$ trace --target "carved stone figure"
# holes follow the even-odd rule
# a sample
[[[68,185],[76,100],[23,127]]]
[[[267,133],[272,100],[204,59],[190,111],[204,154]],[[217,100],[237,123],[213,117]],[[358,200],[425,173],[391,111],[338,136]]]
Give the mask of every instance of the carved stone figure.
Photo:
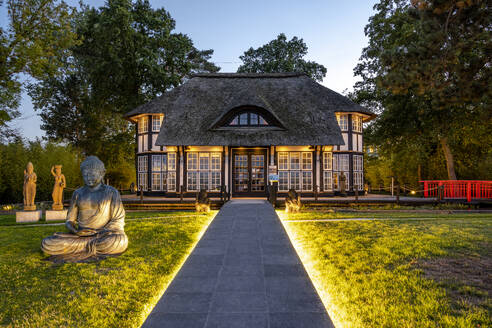
[[[300,195],[293,189],[290,189],[287,196],[285,200],[286,212],[289,213],[298,213],[302,206]]]
[[[51,173],[54,177],[55,181],[52,194],[53,202],[52,209],[55,210],[63,210],[63,190],[66,186],[66,183],[65,176],[61,173],[62,165],[56,165],[51,167]]]
[[[211,201],[208,196],[207,192],[205,189],[201,189],[197,196],[195,203],[196,211],[199,212],[208,212],[210,211],[210,207]]]
[[[345,197],[347,196],[346,189],[346,177],[343,171],[340,174],[340,179],[339,177],[340,185],[340,192],[341,196]]]
[[[102,183],[105,172],[104,164],[95,156],[90,156],[80,165],[85,186],[76,190],[73,194],[67,216],[66,226],[70,233],[57,233],[42,240],[41,250],[46,254],[51,255],[50,259],[56,262],[76,262],[101,259],[110,255],[119,255],[127,249],[128,239],[124,231],[124,223],[125,213],[119,193],[116,189]]]
[[[27,165],[26,170],[24,170],[24,182],[23,186],[24,206],[24,210],[36,210],[36,206],[34,202],[36,193],[36,188],[37,176],[34,170],[33,165],[30,161]]]

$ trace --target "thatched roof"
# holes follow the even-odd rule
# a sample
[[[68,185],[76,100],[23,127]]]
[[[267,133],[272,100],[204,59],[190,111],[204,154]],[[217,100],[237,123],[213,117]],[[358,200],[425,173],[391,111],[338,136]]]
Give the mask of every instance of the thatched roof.
[[[372,117],[373,113],[339,94],[317,83],[302,73],[254,74],[246,73],[213,73],[195,75],[185,83],[150,102],[140,106],[125,115],[128,118],[143,114],[164,113],[164,120],[156,144],[166,146],[171,145],[180,146],[217,145],[254,146],[281,145],[335,145],[344,144],[334,112],[360,112]],[[241,106],[253,106],[264,110],[279,123],[278,127],[254,127],[216,128],[220,119],[230,111]]]

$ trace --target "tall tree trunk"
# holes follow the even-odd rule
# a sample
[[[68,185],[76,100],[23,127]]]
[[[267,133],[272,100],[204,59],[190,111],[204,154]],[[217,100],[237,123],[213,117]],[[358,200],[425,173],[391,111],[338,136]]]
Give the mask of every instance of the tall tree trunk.
[[[441,145],[445,156],[448,175],[449,180],[457,180],[454,165],[454,159],[449,146],[448,144],[447,137],[443,137],[441,138],[440,139]]]

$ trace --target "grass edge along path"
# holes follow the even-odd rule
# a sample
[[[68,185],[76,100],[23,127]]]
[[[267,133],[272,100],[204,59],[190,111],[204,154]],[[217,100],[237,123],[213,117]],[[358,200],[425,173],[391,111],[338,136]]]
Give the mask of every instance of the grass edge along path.
[[[462,224],[454,220],[438,219],[431,221],[401,220],[328,222],[298,222],[285,220],[289,215],[279,211],[278,214],[292,242],[336,327],[485,327],[491,323],[490,315],[491,303],[490,296],[474,286],[462,281],[435,280],[428,277],[420,265],[428,261],[454,259],[486,259],[492,241],[491,232],[492,216],[464,219]],[[467,304],[467,298],[481,297],[481,304]],[[454,293],[459,293],[460,299],[452,299]],[[490,265],[486,270],[490,273]]]
[[[128,222],[125,229],[129,237],[130,242],[128,250],[121,256],[114,258],[109,258],[97,263],[79,263],[55,264],[45,261],[39,249],[41,239],[55,232],[65,230],[58,226],[40,226],[32,227],[0,226],[0,326],[7,327],[139,327],[144,321],[184,263],[216,215],[216,210],[208,214],[197,214],[195,218],[186,218],[174,217],[172,213],[165,213],[169,217],[150,220],[144,220]]]

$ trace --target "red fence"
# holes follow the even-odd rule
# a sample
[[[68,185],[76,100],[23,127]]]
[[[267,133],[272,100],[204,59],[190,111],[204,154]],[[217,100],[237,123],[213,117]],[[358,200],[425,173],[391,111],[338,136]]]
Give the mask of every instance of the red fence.
[[[492,181],[464,180],[428,180],[424,181],[420,181],[424,186],[424,197],[435,197],[439,198],[439,191],[442,190],[442,198],[455,199],[465,199],[469,202],[473,199],[492,199]]]

